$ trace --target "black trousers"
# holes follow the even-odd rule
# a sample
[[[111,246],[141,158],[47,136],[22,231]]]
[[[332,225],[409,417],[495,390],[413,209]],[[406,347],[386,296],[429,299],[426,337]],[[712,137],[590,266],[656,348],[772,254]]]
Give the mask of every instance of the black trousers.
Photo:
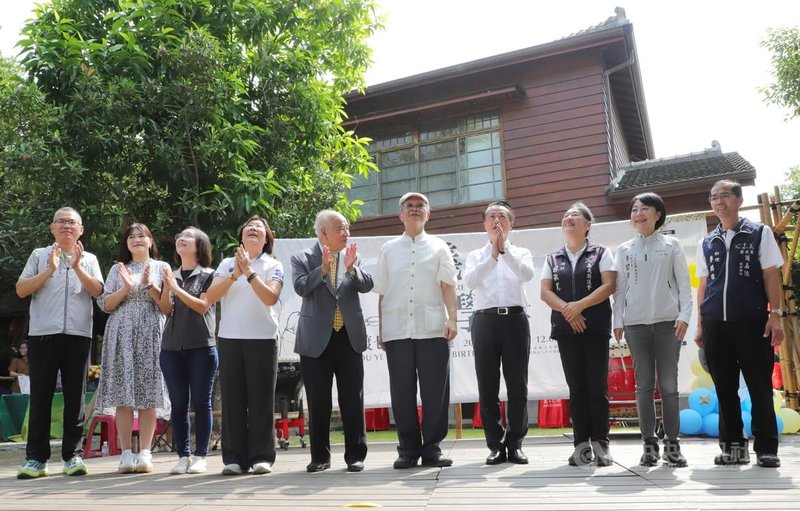
[[[246,469],[260,462],[274,463],[275,457],[274,398],[277,375],[277,348],[275,339],[232,339],[220,338],[218,344],[222,407],[222,454],[224,464],[237,464]]]
[[[778,450],[778,435],[774,409],[771,377],[774,361],[774,351],[769,338],[762,337],[767,317],[762,321],[718,321],[702,318],[702,337],[709,370],[716,388],[720,408],[719,429],[720,447],[727,452],[734,445],[743,445],[746,439],[743,430],[740,400],[738,393],[740,370],[747,385],[752,403],[752,433],[755,438],[754,447],[755,452],[765,454],[776,454]]]
[[[608,371],[609,359],[609,340],[607,336],[570,335],[557,339],[561,361],[569,389],[570,408],[575,446],[590,441],[608,441],[609,427]]]
[[[85,420],[85,402],[86,380],[91,342],[91,338],[64,334],[46,336],[30,336],[28,340],[30,375],[30,404],[28,438],[26,449],[26,459],[45,462],[51,457],[50,440],[51,410],[58,372],[60,369],[64,400],[62,458],[65,462],[73,457],[83,455],[81,442]]]
[[[365,459],[367,452],[367,441],[364,414],[363,395],[364,368],[361,354],[354,351],[345,328],[338,332],[331,331],[331,336],[325,351],[317,358],[301,356],[300,367],[308,400],[311,456],[312,462],[324,463],[330,461],[330,419],[332,408],[332,383],[335,375],[338,394],[338,401],[342,419],[345,439],[345,462],[349,464]]]
[[[398,435],[398,453],[414,459],[421,457],[425,459],[435,458],[441,454],[439,443],[446,437],[448,430],[449,394],[449,343],[443,337],[427,339],[414,339],[392,340],[385,343],[390,381],[390,389],[392,408]],[[417,380],[422,404],[422,425],[420,429],[417,412]]]
[[[527,406],[528,386],[528,366],[530,350],[530,335],[528,317],[523,311],[515,314],[501,315],[494,313],[476,313],[473,318],[472,333],[475,366],[478,385],[480,409],[487,445],[492,450],[499,450],[505,447],[512,450],[520,448],[528,430],[528,411]],[[507,430],[502,425],[499,396],[501,364],[508,394],[507,409]]]

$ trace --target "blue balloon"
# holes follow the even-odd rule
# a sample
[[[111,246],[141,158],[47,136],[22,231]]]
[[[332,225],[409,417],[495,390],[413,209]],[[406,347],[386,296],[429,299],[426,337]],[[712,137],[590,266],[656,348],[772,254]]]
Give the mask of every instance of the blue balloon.
[[[698,412],[702,416],[706,416],[711,413],[712,413],[717,403],[716,393],[709,389],[703,388],[698,388],[691,392],[688,399],[689,408]]]
[[[690,409],[685,409],[680,411],[680,432],[687,435],[695,435],[701,432],[703,427],[703,418],[698,411]]]
[[[781,416],[777,414],[776,415],[777,429],[778,435],[782,434],[784,427],[784,422]]]
[[[714,407],[711,413],[714,413],[719,414],[719,402],[717,394],[715,388],[712,388],[714,396]]]
[[[703,418],[703,430],[705,434],[711,437],[719,437],[719,414],[715,413],[710,413]]]
[[[741,411],[741,415],[744,428],[744,432],[748,438],[753,438],[752,429],[752,414],[748,411]]]

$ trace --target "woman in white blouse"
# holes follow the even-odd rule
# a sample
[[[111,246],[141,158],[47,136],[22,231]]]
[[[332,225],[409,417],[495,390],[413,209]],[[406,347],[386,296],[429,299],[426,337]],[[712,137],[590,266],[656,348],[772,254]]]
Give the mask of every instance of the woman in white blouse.
[[[222,433],[223,475],[238,475],[251,471],[256,474],[270,473],[275,459],[274,399],[277,371],[277,346],[278,313],[273,306],[278,302],[283,283],[283,265],[271,256],[274,240],[274,236],[265,218],[254,215],[242,225],[239,232],[241,244],[233,257],[226,258],[220,263],[207,296],[212,303],[219,299],[221,303],[221,318],[218,334],[218,344],[222,401]]]

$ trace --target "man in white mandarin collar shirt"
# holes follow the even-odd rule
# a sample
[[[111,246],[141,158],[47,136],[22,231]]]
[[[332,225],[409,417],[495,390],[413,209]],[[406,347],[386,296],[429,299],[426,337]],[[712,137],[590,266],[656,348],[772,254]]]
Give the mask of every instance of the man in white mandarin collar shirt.
[[[528,464],[528,459],[520,447],[528,429],[527,398],[528,366],[530,347],[530,335],[528,319],[525,310],[527,300],[523,285],[534,277],[532,254],[528,249],[512,245],[507,239],[513,227],[514,211],[506,201],[497,201],[489,204],[483,214],[484,227],[489,239],[485,246],[470,252],[467,258],[464,278],[466,285],[475,291],[473,324],[471,329],[479,394],[480,407],[487,445],[491,451],[485,462],[491,466],[508,461],[519,464]],[[508,395],[508,427],[503,428],[499,400],[501,362]]]
[[[393,468],[402,469],[416,466],[420,457],[424,466],[444,467],[452,465],[452,460],[443,456],[439,444],[446,436],[448,428],[449,392],[449,343],[457,334],[455,280],[456,270],[449,247],[444,241],[425,232],[424,227],[430,215],[429,202],[425,195],[411,191],[400,198],[400,219],[405,229],[403,235],[387,242],[382,248],[374,278],[374,291],[379,294],[380,347],[386,351],[390,380],[390,391],[398,438],[398,456]],[[416,395],[418,379],[422,406],[422,426],[418,422]]]

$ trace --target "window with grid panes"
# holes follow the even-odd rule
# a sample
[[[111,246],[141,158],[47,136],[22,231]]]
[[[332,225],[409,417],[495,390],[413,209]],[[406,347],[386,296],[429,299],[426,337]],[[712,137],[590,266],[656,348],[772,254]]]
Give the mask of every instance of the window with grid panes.
[[[432,207],[442,207],[472,202],[493,200],[503,198],[502,165],[498,113],[490,112],[439,122],[374,140],[368,148],[381,172],[371,174],[366,178],[357,176],[348,195],[349,200],[360,199],[365,203],[361,208],[363,216],[374,216],[395,213],[399,210],[398,201],[400,196],[409,191],[419,191],[428,196]]]

